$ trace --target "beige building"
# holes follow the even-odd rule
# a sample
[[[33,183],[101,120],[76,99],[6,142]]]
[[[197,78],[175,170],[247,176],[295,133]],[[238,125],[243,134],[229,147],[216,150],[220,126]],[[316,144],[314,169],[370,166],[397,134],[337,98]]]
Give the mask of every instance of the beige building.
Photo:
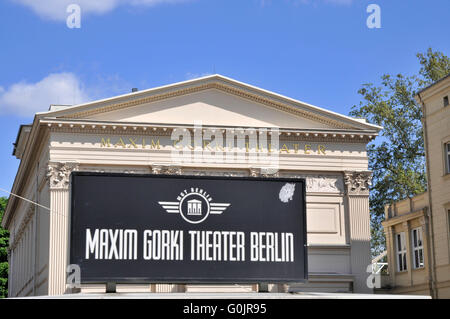
[[[410,294],[426,294],[436,298],[450,298],[450,108],[449,104],[450,90],[450,75],[419,92],[416,96],[416,101],[422,105],[425,149],[426,153],[428,188],[426,193],[396,203],[386,207],[384,226],[386,235],[390,281],[393,293]]]
[[[100,172],[116,172],[132,174],[169,174],[190,175],[302,177],[306,179],[307,227],[309,278],[307,284],[291,283],[288,288],[292,291],[347,292],[372,293],[366,284],[370,262],[369,187],[371,180],[365,146],[378,135],[380,127],[261,89],[218,75],[213,75],[197,79],[74,106],[52,106],[48,112],[37,113],[31,125],[21,126],[13,154],[22,161],[11,192],[39,204],[38,206],[12,195],[2,223],[11,233],[9,257],[10,267],[9,296],[58,295],[67,293],[66,274],[69,253],[68,232],[70,220],[70,176],[73,171]],[[264,151],[247,144],[240,150],[244,155],[232,163],[222,162],[194,162],[174,160],[173,152],[179,149],[179,140],[172,135],[178,130],[195,134],[200,120],[203,127],[218,132],[245,129],[252,135],[254,130],[272,129],[279,145],[271,144],[265,151],[277,155],[276,171],[272,164],[258,162],[253,155]],[[209,292],[258,291],[261,286],[257,283],[245,285],[230,284],[226,285],[162,284],[146,283],[138,285],[124,284],[117,285],[117,291],[154,292]],[[82,284],[81,292],[105,292],[105,284]],[[278,291],[287,287],[273,283],[268,286],[269,291]],[[203,143],[203,150],[218,150],[207,141]]]

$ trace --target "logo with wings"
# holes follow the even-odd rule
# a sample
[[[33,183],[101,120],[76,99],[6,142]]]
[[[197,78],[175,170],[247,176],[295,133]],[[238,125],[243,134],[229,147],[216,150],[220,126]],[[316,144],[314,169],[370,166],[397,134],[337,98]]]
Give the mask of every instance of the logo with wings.
[[[191,188],[189,191],[185,190],[181,192],[176,201],[172,202],[166,202],[162,201],[158,203],[165,209],[167,213],[176,214],[180,214],[183,219],[189,223],[194,224],[198,224],[206,220],[210,214],[221,214],[232,204],[228,203],[213,203],[213,199],[207,192],[200,188]]]

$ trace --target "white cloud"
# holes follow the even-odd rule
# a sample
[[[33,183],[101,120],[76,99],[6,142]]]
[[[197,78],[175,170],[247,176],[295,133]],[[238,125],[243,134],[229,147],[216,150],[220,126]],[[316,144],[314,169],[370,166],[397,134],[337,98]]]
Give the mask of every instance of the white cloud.
[[[81,14],[104,14],[109,12],[121,5],[144,6],[149,6],[164,3],[175,3],[189,1],[187,0],[12,0],[12,1],[23,5],[33,10],[36,14],[45,19],[61,21],[65,21],[69,14],[65,11],[70,4],[78,4],[81,9]]]
[[[32,116],[37,112],[47,111],[51,104],[71,105],[85,102],[90,99],[79,79],[72,73],[55,73],[49,75],[38,82],[34,83],[20,82],[12,85],[8,88],[0,87],[0,114],[12,114],[20,116]]]

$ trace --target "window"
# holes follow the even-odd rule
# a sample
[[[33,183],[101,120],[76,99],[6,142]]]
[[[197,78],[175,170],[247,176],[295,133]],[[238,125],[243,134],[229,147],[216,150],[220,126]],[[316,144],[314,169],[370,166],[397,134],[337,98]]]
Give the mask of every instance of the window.
[[[450,237],[450,210],[447,211],[448,217],[447,219],[448,223],[448,227],[449,235]]]
[[[445,146],[444,153],[445,151],[446,167],[446,173],[450,173],[450,143],[446,143]]]
[[[405,234],[406,233],[402,232],[396,235],[397,255],[397,259],[398,271],[406,271],[407,269],[407,260],[406,253],[407,255],[406,247],[406,243]]]
[[[414,268],[418,269],[419,268],[423,268],[424,266],[423,245],[423,239],[422,228],[420,227],[412,230],[412,244],[414,259]]]
[[[449,97],[447,96],[446,95],[443,99],[443,101],[444,107],[449,105]]]

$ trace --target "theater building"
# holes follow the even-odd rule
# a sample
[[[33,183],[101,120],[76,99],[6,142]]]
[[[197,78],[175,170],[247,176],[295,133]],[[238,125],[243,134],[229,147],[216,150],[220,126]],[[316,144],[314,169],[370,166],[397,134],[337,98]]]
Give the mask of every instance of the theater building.
[[[220,176],[224,179],[237,177],[254,178],[305,178],[308,279],[304,282],[259,282],[235,283],[146,282],[134,283],[117,281],[116,292],[244,292],[260,290],[373,293],[366,285],[370,263],[369,188],[371,182],[366,145],[376,137],[381,128],[377,126],[218,75],[205,77],[74,106],[51,106],[49,111],[36,114],[32,124],[21,126],[12,154],[21,160],[11,193],[21,197],[11,196],[3,220],[3,226],[10,231],[9,264],[9,296],[58,295],[69,292],[66,281],[70,250],[72,179],[75,173],[120,173],[130,175]],[[199,191],[200,195],[186,202],[187,218],[198,218],[205,210],[201,198],[211,201],[211,213],[231,212],[234,204],[216,203]],[[81,283],[81,292],[106,292],[105,282]],[[133,203],[139,199],[119,192],[111,199],[122,205]],[[242,143],[228,145],[225,132],[233,132]],[[177,210],[170,203],[160,202],[168,214]],[[200,158],[177,156],[185,152],[199,152]],[[280,201],[289,201],[289,188],[286,197],[280,193]],[[252,143],[252,136],[258,136],[256,144]],[[176,200],[162,196],[161,201]],[[257,157],[265,153],[264,161]],[[230,154],[236,158],[225,160]],[[222,160],[213,157],[219,153]]]

